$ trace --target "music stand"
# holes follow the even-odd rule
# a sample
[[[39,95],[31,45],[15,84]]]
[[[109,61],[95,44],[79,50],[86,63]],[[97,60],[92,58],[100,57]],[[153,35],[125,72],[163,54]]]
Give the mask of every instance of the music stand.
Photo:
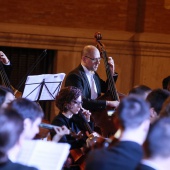
[[[27,98],[33,101],[46,100],[55,100],[56,95],[57,95],[60,90],[61,86],[65,76],[65,73],[61,73],[57,74],[46,74],[38,75],[28,76],[26,81],[24,90],[22,98]]]

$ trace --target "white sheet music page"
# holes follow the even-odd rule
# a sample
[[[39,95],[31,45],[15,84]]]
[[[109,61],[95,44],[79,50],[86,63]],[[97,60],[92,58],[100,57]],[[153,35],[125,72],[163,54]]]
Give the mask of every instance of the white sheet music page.
[[[65,161],[66,160],[69,153],[70,145],[66,143],[58,143],[49,141],[35,140],[28,140],[24,142],[20,152],[19,152],[16,162],[30,166],[33,166],[39,169],[40,170],[61,170]]]
[[[22,96],[23,98],[27,98],[33,101],[42,100],[55,100],[56,95],[57,95],[60,90],[61,86],[65,76],[65,73],[61,73],[57,74],[50,74],[34,75],[28,76],[26,81],[24,91]]]

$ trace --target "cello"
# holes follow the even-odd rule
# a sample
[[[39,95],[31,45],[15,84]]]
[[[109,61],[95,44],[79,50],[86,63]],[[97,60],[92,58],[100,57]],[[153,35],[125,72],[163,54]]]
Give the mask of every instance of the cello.
[[[113,73],[110,68],[108,61],[107,53],[104,46],[100,41],[102,38],[102,36],[100,32],[96,32],[94,36],[97,44],[96,45],[96,46],[100,52],[100,55],[104,62],[106,73],[108,84],[108,89],[106,93],[98,98],[98,99],[103,100],[107,100],[118,101],[126,95],[119,93],[118,93],[116,88],[113,76]],[[115,108],[110,108],[108,107],[104,110],[100,110],[100,113],[97,112],[99,111],[92,112],[92,116],[97,126],[98,126],[101,128],[102,134],[104,137],[109,137],[114,134],[117,130],[117,123],[114,124],[113,121],[114,121],[116,116],[115,111],[116,111]]]

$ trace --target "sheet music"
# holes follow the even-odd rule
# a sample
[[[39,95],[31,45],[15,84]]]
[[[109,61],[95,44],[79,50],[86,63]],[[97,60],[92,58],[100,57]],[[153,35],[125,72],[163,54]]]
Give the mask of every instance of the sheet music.
[[[40,93],[41,92],[41,96],[40,96],[39,100],[54,100],[56,96],[60,90],[61,86],[65,76],[65,73],[61,73],[57,74],[48,74],[36,75],[28,76],[26,81],[24,90],[22,98],[27,98],[33,101],[37,101]],[[42,90],[42,92],[41,90],[41,86],[43,82],[44,84]]]
[[[49,141],[33,140],[29,140],[24,142],[20,152],[18,155],[16,162],[30,166],[33,166],[39,169],[40,170],[61,170],[64,163],[69,153],[70,145],[66,143],[58,143]]]

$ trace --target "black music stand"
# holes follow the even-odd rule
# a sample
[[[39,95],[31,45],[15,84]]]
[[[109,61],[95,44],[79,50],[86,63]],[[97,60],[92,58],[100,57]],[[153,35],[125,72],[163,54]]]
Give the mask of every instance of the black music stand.
[[[57,95],[60,90],[63,80],[65,76],[65,74],[64,73],[60,73],[58,74],[45,74],[41,75],[29,76],[27,77],[27,81],[26,81],[24,90],[23,95],[23,96],[21,97],[30,99],[30,100],[39,102],[41,100],[55,100],[56,95]]]

